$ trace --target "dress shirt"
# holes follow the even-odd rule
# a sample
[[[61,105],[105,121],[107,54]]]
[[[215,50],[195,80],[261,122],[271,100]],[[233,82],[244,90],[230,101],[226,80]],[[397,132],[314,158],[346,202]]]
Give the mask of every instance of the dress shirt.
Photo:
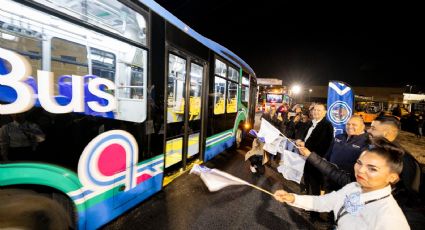
[[[312,125],[308,130],[308,131],[304,140],[304,142],[306,142],[312,133],[317,124],[323,119],[323,118],[319,120],[312,120]]]
[[[337,215],[343,205],[344,207],[343,211],[351,210],[350,212],[340,218],[337,224],[339,229],[386,229],[394,229],[401,230],[410,229],[404,214],[391,194],[391,187],[389,184],[387,187],[374,191],[363,193],[360,186],[356,181],[352,183],[348,184],[341,189],[325,195],[319,196],[295,195],[295,201],[290,205],[308,210],[323,212],[333,211],[335,214],[335,220],[337,219]],[[358,193],[359,203],[358,208],[352,208],[352,205],[347,205],[347,199]],[[364,203],[377,199],[377,200],[366,204]]]

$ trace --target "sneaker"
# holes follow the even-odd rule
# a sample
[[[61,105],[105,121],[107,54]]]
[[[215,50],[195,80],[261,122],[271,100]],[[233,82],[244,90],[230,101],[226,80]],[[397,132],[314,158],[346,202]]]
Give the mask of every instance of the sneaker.
[[[257,171],[255,167],[251,165],[250,164],[250,169],[252,173],[256,173]]]

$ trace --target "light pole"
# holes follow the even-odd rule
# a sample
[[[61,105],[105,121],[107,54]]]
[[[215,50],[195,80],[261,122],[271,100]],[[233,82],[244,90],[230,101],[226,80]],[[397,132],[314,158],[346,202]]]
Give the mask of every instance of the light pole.
[[[406,87],[409,87],[409,92],[410,94],[413,86],[413,85],[406,85]]]

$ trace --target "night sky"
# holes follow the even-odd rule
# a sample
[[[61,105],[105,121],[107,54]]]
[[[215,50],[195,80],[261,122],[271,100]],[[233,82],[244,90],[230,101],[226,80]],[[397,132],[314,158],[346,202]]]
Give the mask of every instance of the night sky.
[[[408,4],[400,2],[392,3],[387,2],[377,3],[355,1],[335,3],[296,1],[265,1],[203,0],[158,0],[157,2],[199,33],[223,45],[241,57],[254,69],[258,77],[269,77],[283,79],[285,85],[300,83],[307,85],[327,85],[328,80],[341,80],[353,86],[387,86],[402,87],[408,84],[421,89],[425,84],[425,38],[424,33],[425,17],[419,4]]]

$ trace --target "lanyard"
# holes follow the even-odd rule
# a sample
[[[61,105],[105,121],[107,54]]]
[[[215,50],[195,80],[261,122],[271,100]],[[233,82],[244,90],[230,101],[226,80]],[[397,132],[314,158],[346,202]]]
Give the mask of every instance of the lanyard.
[[[344,208],[344,206],[342,206],[338,212],[336,221],[335,222],[336,226],[337,225],[340,218],[344,216],[349,212],[346,211],[342,212]],[[376,201],[381,200],[390,196],[390,194],[389,194],[385,196],[383,196],[383,197],[371,200],[365,202],[365,205]]]

